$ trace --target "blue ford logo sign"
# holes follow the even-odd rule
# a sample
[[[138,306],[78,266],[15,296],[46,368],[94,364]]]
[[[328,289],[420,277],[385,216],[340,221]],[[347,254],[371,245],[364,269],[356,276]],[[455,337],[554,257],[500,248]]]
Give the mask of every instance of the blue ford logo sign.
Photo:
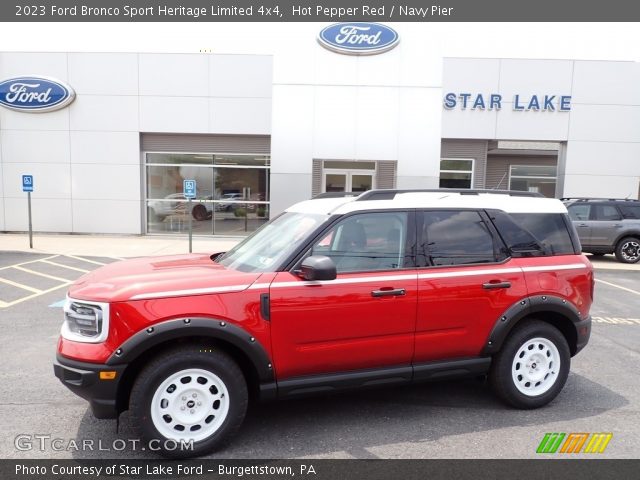
[[[36,76],[24,76],[4,80],[0,82],[0,105],[16,111],[31,112],[44,112],[51,111],[63,108],[72,102],[75,98],[75,92],[70,86],[60,81],[51,78]]]
[[[318,40],[322,46],[338,53],[354,55],[369,55],[383,53],[395,47],[399,41],[399,37],[396,31],[389,27],[381,24],[369,22],[355,22],[351,23],[341,23],[333,24],[321,30],[318,36]]]

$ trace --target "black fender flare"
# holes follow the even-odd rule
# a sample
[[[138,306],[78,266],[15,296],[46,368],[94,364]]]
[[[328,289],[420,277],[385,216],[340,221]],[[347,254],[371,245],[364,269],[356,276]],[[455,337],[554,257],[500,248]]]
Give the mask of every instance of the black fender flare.
[[[243,352],[251,361],[257,373],[260,383],[274,382],[274,374],[271,360],[266,350],[259,341],[239,326],[218,319],[196,317],[169,320],[152,325],[138,332],[129,338],[114,351],[107,361],[105,365],[115,365],[129,364],[152,347],[171,340],[189,337],[199,337],[205,339],[215,339],[227,342]]]
[[[577,307],[571,302],[563,298],[551,295],[540,295],[528,297],[513,304],[496,320],[487,340],[481,355],[483,356],[496,354],[501,348],[503,343],[511,331],[521,319],[533,313],[542,312],[551,312],[559,314],[567,318],[575,325],[583,320]]]

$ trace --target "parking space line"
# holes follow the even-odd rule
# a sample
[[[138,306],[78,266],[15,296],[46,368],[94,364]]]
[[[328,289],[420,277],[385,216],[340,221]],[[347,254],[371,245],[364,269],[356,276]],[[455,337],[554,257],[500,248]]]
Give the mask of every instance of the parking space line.
[[[54,291],[67,286],[73,282],[69,281],[65,283],[37,293],[15,300],[11,302],[4,302],[0,301],[0,308],[6,308],[23,302]]]
[[[615,284],[599,279],[595,279],[596,282],[602,283],[622,290],[638,295],[640,295],[639,291],[634,290]]]
[[[41,262],[45,263],[59,267],[66,268],[72,270],[79,271],[77,272],[89,273],[89,270],[87,270],[62,264],[54,262],[47,260],[41,260]]]
[[[46,274],[25,268],[21,266],[14,266],[13,268],[32,274],[38,275],[44,277],[54,280],[66,283],[70,283],[74,281],[75,280],[71,280],[59,277]]]
[[[0,271],[29,264],[39,262],[45,260],[49,260],[57,257],[60,255],[51,255],[51,256],[28,261],[19,263],[14,265],[7,265],[9,266],[0,267]]]
[[[72,255],[64,255],[67,257],[86,262],[91,263],[102,266],[107,265],[107,264],[100,262]]]
[[[43,291],[42,290],[35,288],[22,284],[3,278],[0,277],[0,282],[19,288],[25,290],[29,291],[33,293],[40,293]]]

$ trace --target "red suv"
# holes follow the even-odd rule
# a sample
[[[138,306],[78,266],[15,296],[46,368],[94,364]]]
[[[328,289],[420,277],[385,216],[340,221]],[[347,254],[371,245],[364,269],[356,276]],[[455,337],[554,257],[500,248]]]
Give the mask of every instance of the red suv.
[[[560,201],[514,192],[370,191],[354,197],[316,199],[296,204],[225,254],[199,254],[128,260],[105,266],[82,277],[69,289],[54,373],[74,392],[89,400],[96,418],[115,418],[127,408],[139,435],[166,456],[204,455],[230,437],[242,424],[250,397],[266,399],[456,377],[486,375],[499,398],[518,408],[537,408],[553,400],[566,382],[571,358],[588,343],[594,280],[590,263],[580,252],[580,245],[564,205]]]

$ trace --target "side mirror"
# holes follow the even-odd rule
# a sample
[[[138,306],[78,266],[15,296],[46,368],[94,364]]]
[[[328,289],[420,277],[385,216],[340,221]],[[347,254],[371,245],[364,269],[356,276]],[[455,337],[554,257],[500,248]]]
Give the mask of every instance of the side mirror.
[[[326,256],[321,256],[311,256],[304,259],[301,265],[300,274],[301,278],[308,281],[321,280],[334,280],[337,275],[336,267],[332,259]]]

